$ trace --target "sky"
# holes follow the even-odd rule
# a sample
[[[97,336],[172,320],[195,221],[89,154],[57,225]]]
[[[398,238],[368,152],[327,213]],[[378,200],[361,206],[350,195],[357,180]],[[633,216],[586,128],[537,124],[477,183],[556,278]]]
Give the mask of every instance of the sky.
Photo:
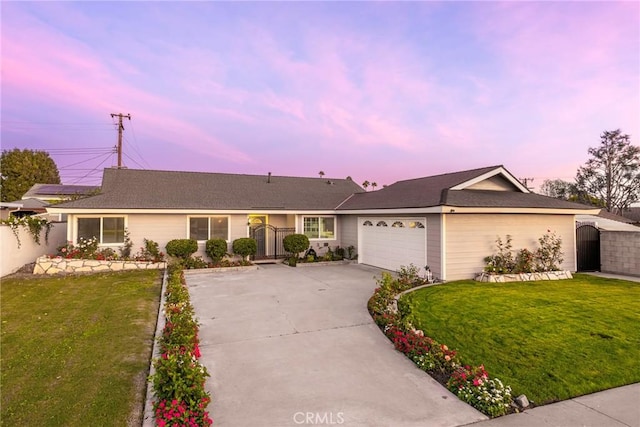
[[[637,146],[640,134],[640,2],[74,2],[1,2],[1,149],[47,149],[57,163],[64,184],[99,184],[103,168],[116,166],[117,125],[111,114],[131,114],[123,121],[123,164],[128,168],[301,176],[320,176],[376,182],[380,188],[399,180],[502,164],[518,179],[535,179],[529,185],[538,186],[546,179],[574,180],[577,168],[588,160],[588,148],[598,146],[601,132],[620,128]]]

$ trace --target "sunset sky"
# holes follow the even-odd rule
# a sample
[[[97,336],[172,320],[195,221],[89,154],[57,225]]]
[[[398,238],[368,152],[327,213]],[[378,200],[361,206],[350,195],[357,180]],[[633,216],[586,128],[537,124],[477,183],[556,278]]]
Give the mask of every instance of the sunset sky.
[[[519,178],[535,178],[534,187],[553,177],[571,181],[604,130],[622,129],[637,146],[640,134],[640,2],[64,2],[1,2],[2,65],[1,86],[1,149],[34,148],[50,150],[66,184],[99,184],[102,168],[115,165],[117,133],[111,113],[131,114],[131,121],[124,120],[124,164],[131,168],[306,176],[347,177],[378,182],[379,187],[404,179],[501,164]]]

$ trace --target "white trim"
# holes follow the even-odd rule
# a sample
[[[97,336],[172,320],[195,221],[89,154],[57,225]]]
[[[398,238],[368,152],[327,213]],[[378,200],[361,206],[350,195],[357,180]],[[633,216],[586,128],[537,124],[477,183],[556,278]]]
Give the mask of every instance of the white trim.
[[[310,242],[313,241],[333,241],[338,240],[338,223],[336,215],[307,215],[303,214],[301,217],[301,223],[300,221],[302,233],[300,234],[305,234],[304,224],[305,218],[318,218],[318,220],[321,218],[333,218],[334,224],[333,223],[334,229],[334,234],[332,238],[322,237],[314,238],[308,237]],[[321,234],[320,225],[320,221],[318,221],[318,228],[319,226],[318,232],[320,236],[320,232]]]
[[[68,235],[69,233],[69,229],[73,228],[72,235],[68,240],[72,242],[72,244],[77,245],[78,243],[78,220],[88,218],[96,218],[100,219],[100,234],[98,244],[101,247],[117,247],[122,246],[125,242],[107,243],[103,243],[103,218],[118,218],[122,217],[124,220],[124,227],[125,233],[128,228],[128,215],[124,214],[95,214],[93,215],[74,215],[72,221],[71,227],[68,227]]]
[[[104,213],[113,214],[175,214],[199,216],[216,215],[248,215],[257,211],[255,210],[223,209],[166,209],[112,208],[105,209],[97,208],[72,208],[46,207],[47,211],[51,213],[76,214],[92,214],[96,215]],[[334,215],[340,213],[333,209],[317,210],[267,210],[258,211],[265,214],[278,215],[296,214],[313,216],[314,215]]]
[[[479,176],[452,187],[451,186],[450,190],[461,190],[492,177],[497,175],[501,175],[520,190],[521,192],[526,193],[530,193],[530,191],[524,186],[512,175],[503,167],[498,167]]]
[[[446,215],[440,215],[440,249],[441,251],[440,280],[445,281],[447,276],[446,271],[446,228]]]

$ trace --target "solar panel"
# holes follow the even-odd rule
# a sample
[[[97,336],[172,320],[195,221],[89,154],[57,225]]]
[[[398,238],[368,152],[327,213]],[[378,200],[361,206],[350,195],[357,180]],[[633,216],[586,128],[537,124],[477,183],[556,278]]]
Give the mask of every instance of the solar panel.
[[[77,185],[51,184],[45,184],[40,187],[37,191],[37,193],[45,195],[63,195],[84,194],[93,191],[99,187],[95,186]]]

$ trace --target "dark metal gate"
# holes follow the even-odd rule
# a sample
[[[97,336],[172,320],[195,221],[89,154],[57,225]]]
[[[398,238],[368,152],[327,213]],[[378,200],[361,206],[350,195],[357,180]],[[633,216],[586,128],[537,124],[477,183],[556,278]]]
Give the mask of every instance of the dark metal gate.
[[[590,224],[581,224],[576,228],[577,270],[580,271],[600,271],[600,233],[597,227]]]
[[[268,224],[264,224],[250,228],[250,237],[256,240],[257,244],[257,250],[256,255],[252,258],[255,260],[284,258],[287,256],[283,246],[283,240],[285,236],[295,233],[295,228],[278,228]]]

